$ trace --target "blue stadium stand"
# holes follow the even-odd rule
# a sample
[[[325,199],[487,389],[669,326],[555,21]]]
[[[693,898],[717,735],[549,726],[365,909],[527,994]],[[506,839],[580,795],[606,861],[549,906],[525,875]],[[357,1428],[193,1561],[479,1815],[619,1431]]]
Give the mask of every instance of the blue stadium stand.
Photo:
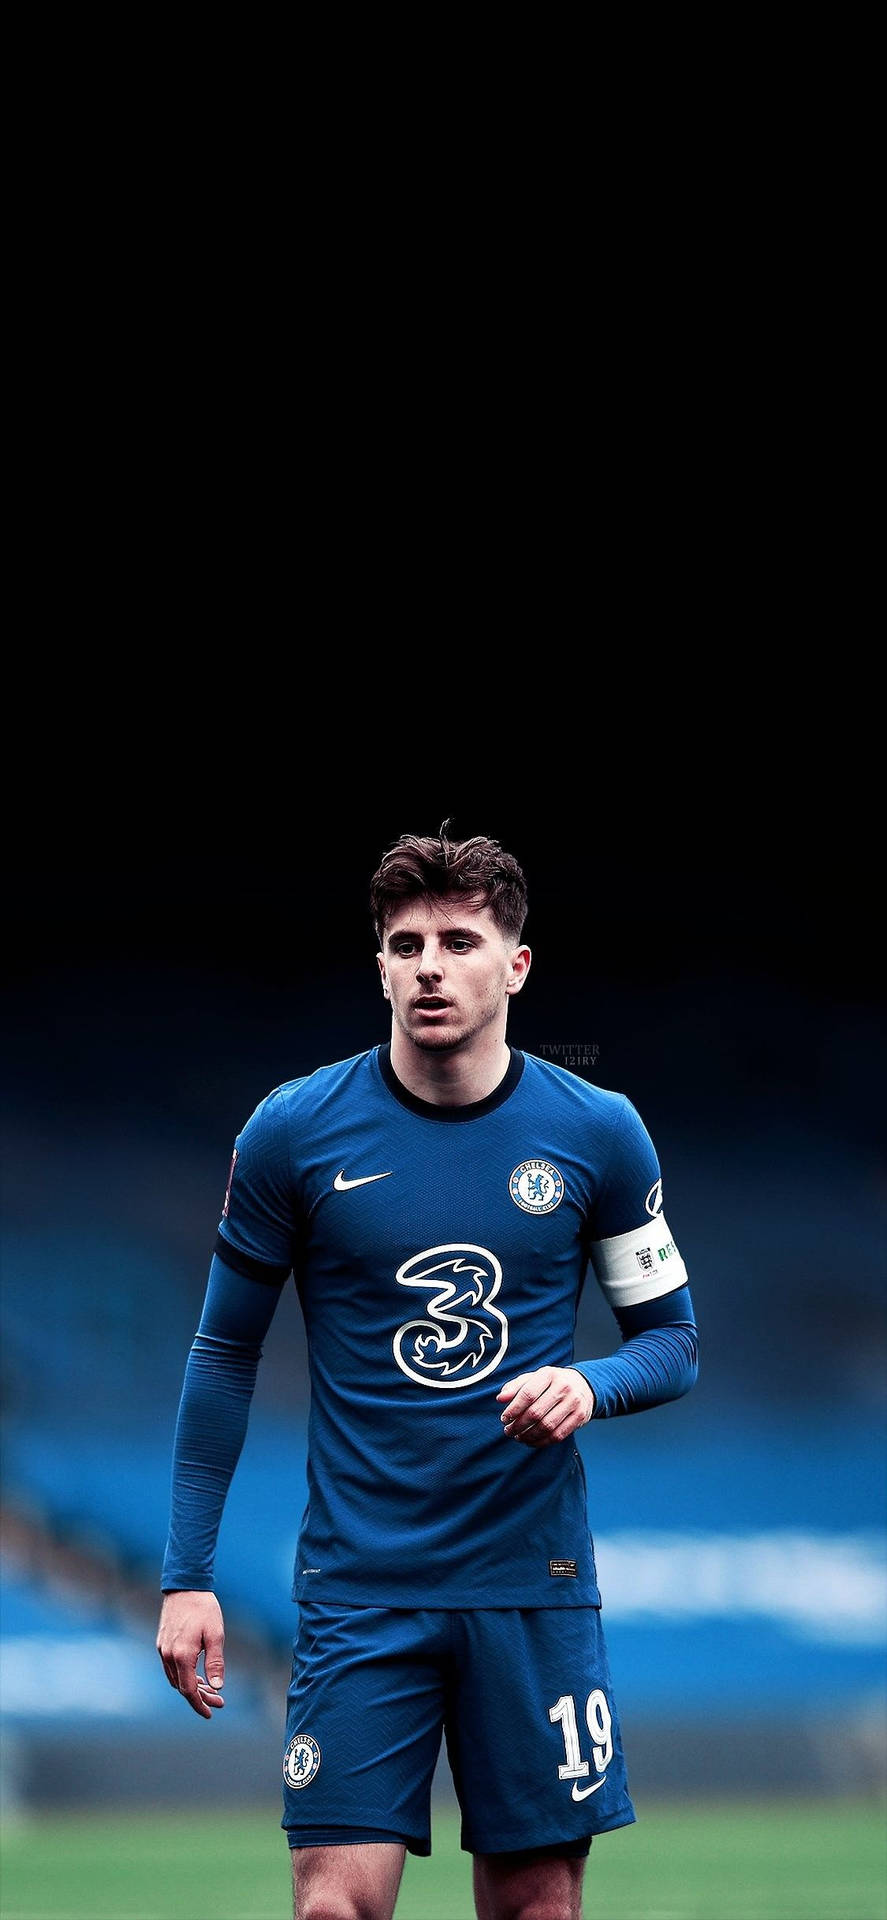
[[[242,1802],[253,1799],[277,1807],[280,1729],[253,1677],[232,1660],[225,1706],[207,1727],[171,1689],[156,1653],[150,1628],[124,1616],[98,1598],[26,1572],[5,1554],[0,1559],[0,1800],[5,1819],[25,1809],[102,1805],[176,1804],[183,1797],[209,1803],[234,1795]]]

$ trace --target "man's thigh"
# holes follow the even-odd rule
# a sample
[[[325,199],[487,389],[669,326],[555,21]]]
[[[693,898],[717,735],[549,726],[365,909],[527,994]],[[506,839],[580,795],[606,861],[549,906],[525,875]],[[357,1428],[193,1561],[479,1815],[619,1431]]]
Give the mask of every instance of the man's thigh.
[[[402,1845],[368,1844],[292,1849],[294,1920],[312,1920],[312,1916],[343,1912],[365,1915],[370,1920],[392,1920],[405,1860],[405,1851]]]
[[[287,1706],[283,1772],[284,1826],[291,1848],[406,1846],[411,1852],[426,1855],[431,1851],[430,1807],[432,1779],[441,1745],[449,1638],[446,1613],[413,1613],[374,1607],[346,1607],[311,1601],[301,1606]]]
[[[473,1854],[494,1856],[558,1847],[565,1858],[582,1857],[594,1834],[632,1823],[636,1817],[629,1794],[620,1729],[599,1608],[468,1610],[458,1616],[460,1640],[446,1722],[447,1751],[462,1812],[462,1846]]]

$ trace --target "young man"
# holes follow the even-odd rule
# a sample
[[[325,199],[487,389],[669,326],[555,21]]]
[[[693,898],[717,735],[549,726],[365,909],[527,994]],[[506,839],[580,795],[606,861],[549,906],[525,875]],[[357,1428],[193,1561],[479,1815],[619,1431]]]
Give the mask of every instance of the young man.
[[[178,1419],[158,1647],[169,1681],[205,1719],[222,1704],[223,1620],[213,1589],[213,1557],[226,1494],[243,1443],[260,1351],[283,1286],[293,1274],[304,1314],[311,1379],[307,1486],[292,1589],[299,1611],[284,1747],[283,1825],[292,1851],[295,1920],[392,1920],[406,1853],[430,1854],[430,1787],[443,1736],[461,1809],[463,1847],[472,1854],[477,1920],[579,1920],[583,1873],[592,1836],[634,1822],[603,1635],[583,1466],[572,1435],[591,1419],[637,1412],[685,1394],[697,1377],[696,1329],[685,1269],[664,1220],[659,1158],[631,1102],[507,1044],[508,1001],[525,987],[532,957],[522,938],[528,896],[519,863],[493,840],[439,837],[402,836],[384,856],[370,886],[382,988],[392,1010],[391,1042],[283,1084],[264,1099],[237,1138],[200,1326],[188,1361]],[[589,1263],[613,1311],[623,1342],[608,1359],[574,1360],[576,1310]]]

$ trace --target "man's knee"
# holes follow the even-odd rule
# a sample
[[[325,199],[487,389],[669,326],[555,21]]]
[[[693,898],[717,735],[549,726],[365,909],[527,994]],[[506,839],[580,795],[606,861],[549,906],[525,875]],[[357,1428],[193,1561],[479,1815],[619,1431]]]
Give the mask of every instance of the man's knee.
[[[476,1856],[474,1864],[475,1901],[478,1920],[581,1920],[581,1893],[586,1860],[559,1857],[529,1860],[524,1856]]]
[[[403,1867],[405,1852],[404,1848],[383,1844],[292,1849],[293,1897],[294,1920],[391,1920]]]

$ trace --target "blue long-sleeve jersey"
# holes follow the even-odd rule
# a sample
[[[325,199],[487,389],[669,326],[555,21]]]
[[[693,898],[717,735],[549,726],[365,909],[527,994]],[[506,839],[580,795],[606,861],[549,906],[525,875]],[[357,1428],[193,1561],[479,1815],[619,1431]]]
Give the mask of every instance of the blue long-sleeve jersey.
[[[599,1603],[583,1461],[573,1441],[530,1450],[504,1435],[496,1396],[503,1382],[544,1365],[576,1367],[593,1387],[596,1418],[637,1411],[683,1395],[697,1378],[696,1328],[686,1271],[663,1216],[660,1166],[651,1138],[630,1100],[515,1049],[505,1079],[490,1097],[467,1107],[438,1107],[417,1099],[396,1080],[385,1045],[280,1086],[263,1100],[237,1138],[201,1322],[187,1365],[175,1437],[170,1527],[162,1587],[209,1589],[226,1494],[242,1448],[261,1349],[283,1287],[294,1276],[305,1321],[311,1385],[307,1496],[296,1553],[292,1596],[402,1607],[527,1607]],[[610,1302],[624,1343],[607,1359],[574,1357],[575,1316],[589,1269]]]

